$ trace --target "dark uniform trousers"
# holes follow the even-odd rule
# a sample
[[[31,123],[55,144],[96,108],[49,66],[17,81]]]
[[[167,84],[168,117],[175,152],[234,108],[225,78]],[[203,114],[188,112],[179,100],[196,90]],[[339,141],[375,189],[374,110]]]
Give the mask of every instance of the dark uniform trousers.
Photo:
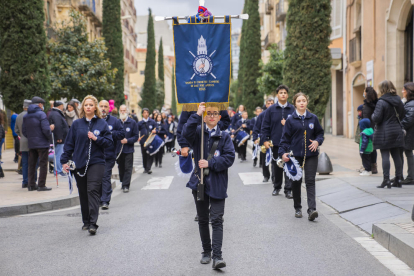
[[[203,252],[209,252],[213,251],[212,258],[221,258],[222,256],[223,228],[223,219],[225,203],[225,199],[216,199],[209,197],[206,193],[204,196],[204,201],[197,201],[197,190],[192,191],[196,206],[197,211],[200,236],[202,242]],[[212,242],[210,238],[209,221],[211,218],[212,230]]]
[[[164,146],[160,148],[158,152],[154,155],[155,157],[155,162],[157,166],[159,164],[162,165],[162,160],[164,153]]]
[[[260,151],[260,164],[262,165],[262,172],[264,177],[266,178],[270,178],[270,173],[269,166],[267,166],[265,165],[266,161],[266,154]],[[260,148],[258,149],[260,150]]]
[[[145,148],[141,144],[141,150],[143,161],[143,166],[144,170],[148,171],[151,170],[152,165],[153,161],[153,156],[151,156],[147,153]]]
[[[248,141],[247,140],[244,144],[239,147],[239,152],[242,160],[246,160],[247,145]]]
[[[36,173],[38,160],[39,158],[39,163],[40,171],[38,181],[38,186],[41,187],[45,187],[47,174],[47,170],[48,158],[49,148],[44,148],[40,149],[31,149],[29,150],[28,171],[28,186],[34,187],[36,184]]]
[[[120,181],[122,182],[122,188],[126,187],[127,188],[129,189],[131,180],[133,165],[133,154],[135,153],[121,153],[121,154],[117,161],[118,165]]]
[[[87,225],[93,225],[98,227],[96,224],[98,219],[99,211],[99,207],[102,190],[102,180],[104,175],[105,169],[105,165],[99,164],[88,165],[87,173],[83,178],[76,173],[78,172],[83,175],[85,171],[85,167],[80,169],[77,169],[74,173],[77,184],[78,189],[81,208],[82,216],[83,223]]]
[[[278,166],[277,165],[276,161],[272,159],[272,173],[274,177],[273,182],[275,190],[276,189],[280,189],[282,188],[283,178],[285,179],[285,185],[284,189],[285,195],[288,191],[292,190],[292,181],[288,178],[284,172],[284,169],[283,169]],[[272,150],[273,152],[273,156],[276,156],[275,160],[276,159],[277,159],[279,147],[274,146]]]
[[[318,164],[318,156],[312,156],[306,158],[304,170],[307,195],[308,210],[312,209],[316,210],[316,202],[315,195],[316,197],[315,186],[315,181]],[[302,209],[301,200],[301,192],[302,178],[298,181],[293,181],[292,188],[294,207],[296,209]],[[301,166],[303,165],[303,157],[295,157]]]
[[[110,203],[112,191],[112,186],[111,182],[112,170],[115,164],[116,159],[109,159],[105,160],[105,170],[102,182],[102,191],[101,202],[104,203]]]

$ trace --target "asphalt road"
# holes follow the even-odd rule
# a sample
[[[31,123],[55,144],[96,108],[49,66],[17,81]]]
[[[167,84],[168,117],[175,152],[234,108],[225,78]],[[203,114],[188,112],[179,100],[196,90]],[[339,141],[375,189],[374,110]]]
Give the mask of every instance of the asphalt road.
[[[190,275],[366,275],[391,275],[393,274],[363,248],[322,215],[313,223],[309,222],[306,217],[299,219],[294,217],[293,202],[281,196],[272,197],[272,185],[244,185],[239,177],[238,172],[260,172],[259,168],[253,168],[251,159],[242,164],[238,159],[228,173],[230,180],[225,211],[223,257],[228,267],[220,271],[213,271],[210,265],[200,265],[200,260],[202,249],[198,231],[198,224],[193,220],[196,213],[191,191],[185,187],[185,180],[176,176],[174,165],[176,160],[166,153],[163,169],[155,168],[152,175],[142,175],[132,183],[130,193],[124,194],[117,191],[108,211],[101,211],[98,223],[100,227],[96,236],[91,236],[85,231],[80,230],[82,225],[79,208],[52,213],[21,217],[4,218],[0,220],[0,275]],[[151,189],[141,190],[149,180],[158,181],[161,186],[168,186],[169,178],[158,177],[174,176],[171,184],[168,189]]]

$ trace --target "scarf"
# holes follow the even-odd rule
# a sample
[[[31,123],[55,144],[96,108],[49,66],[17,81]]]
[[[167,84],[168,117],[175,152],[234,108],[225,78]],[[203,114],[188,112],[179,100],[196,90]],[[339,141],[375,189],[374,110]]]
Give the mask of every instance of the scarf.
[[[67,111],[65,112],[68,117],[78,119],[74,117],[76,117],[76,114],[74,110],[72,111],[65,110]]]

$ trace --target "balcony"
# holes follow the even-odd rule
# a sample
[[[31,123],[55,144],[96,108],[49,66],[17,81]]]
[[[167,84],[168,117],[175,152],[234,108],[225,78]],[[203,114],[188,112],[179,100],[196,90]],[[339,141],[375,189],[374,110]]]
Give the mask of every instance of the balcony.
[[[92,20],[97,27],[102,27],[101,15],[98,9],[100,8],[96,5],[95,0],[81,0],[79,4],[79,10],[83,12],[89,17],[91,17]]]
[[[285,0],[279,0],[279,2],[276,6],[276,21],[284,21],[286,17],[288,9],[288,2]]]
[[[267,50],[270,46],[276,42],[275,40],[275,36],[273,31],[272,31],[268,33],[264,41],[264,48]]]
[[[352,66],[356,67],[360,67],[362,63],[361,58],[361,41],[359,37],[358,36],[350,40],[349,45],[349,62]]]
[[[266,0],[265,7],[265,13],[268,15],[270,15],[272,10],[273,10],[273,7],[274,9],[272,2],[271,4],[271,0]]]

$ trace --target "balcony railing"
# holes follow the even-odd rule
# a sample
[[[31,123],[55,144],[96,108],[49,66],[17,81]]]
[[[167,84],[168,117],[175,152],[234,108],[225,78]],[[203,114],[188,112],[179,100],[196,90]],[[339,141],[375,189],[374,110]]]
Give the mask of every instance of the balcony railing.
[[[354,37],[356,38],[351,39],[349,43],[349,61],[351,64],[358,65],[361,61],[361,50],[360,39],[357,38],[359,37]]]
[[[273,10],[273,6],[270,0],[266,0],[265,7],[265,11],[267,15],[270,15],[272,10]]]
[[[81,0],[79,6],[80,9],[82,10],[86,10],[86,11],[90,10],[94,13],[96,13],[96,9],[95,0]]]
[[[288,8],[288,4],[286,0],[279,0],[279,2],[276,6],[276,20],[279,21],[284,21],[284,20],[286,17],[287,12]]]

